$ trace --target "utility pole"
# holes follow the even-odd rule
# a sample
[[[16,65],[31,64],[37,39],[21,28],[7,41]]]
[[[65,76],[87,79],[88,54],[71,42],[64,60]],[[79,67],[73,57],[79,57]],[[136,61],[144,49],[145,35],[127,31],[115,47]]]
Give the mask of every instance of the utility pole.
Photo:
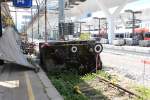
[[[135,13],[132,12],[132,32],[134,36],[135,34]]]
[[[80,24],[80,35],[82,31],[82,26],[80,21],[79,26]]]
[[[59,0],[58,4],[59,2],[58,6],[59,4],[59,23],[60,23],[64,22],[65,16],[64,14],[65,2],[64,0]]]
[[[89,33],[92,33],[90,32],[91,30],[91,26],[94,26],[92,25],[87,25],[89,29]]]
[[[87,23],[85,22],[77,22],[75,23],[79,23],[80,33],[81,35],[82,29],[82,23]]]
[[[98,19],[98,23],[99,21],[98,25],[99,23],[98,28],[99,31],[98,31],[100,35],[101,27],[100,23],[101,25],[101,20],[106,20],[106,18],[102,18],[94,17],[94,19]]]
[[[47,44],[47,34],[48,36],[47,29],[47,0],[45,0],[45,41]]]
[[[97,24],[99,24],[98,26],[98,30],[99,34],[98,32],[99,35],[101,30],[100,22],[100,18],[98,18],[99,23]]]
[[[31,9],[31,17],[32,29],[32,44],[33,42],[33,17],[32,6]]]
[[[36,1],[38,13],[38,34],[40,34],[39,29],[39,10],[40,8],[37,0]]]
[[[25,18],[25,31],[26,37],[26,41],[28,41],[27,34],[27,27],[28,23],[27,22],[27,18]]]
[[[2,26],[1,13],[1,0],[0,2],[0,38],[2,35]]]
[[[108,27],[108,23],[107,22],[105,23],[106,27],[106,35],[107,33]]]
[[[1,13],[1,0],[0,2],[0,37],[2,37],[2,26]],[[0,65],[3,65],[4,63],[4,61],[2,60],[0,60]]]
[[[15,6],[15,18],[16,28],[17,30],[17,10]]]
[[[133,14],[132,15],[132,21],[128,21],[127,23],[129,24],[133,24],[132,25],[131,29],[132,28],[133,37],[135,34],[135,28],[138,28],[140,26],[136,26],[137,21],[139,23],[141,23],[141,20],[140,19],[136,19],[136,14],[141,14],[143,12],[141,11],[137,11],[129,10],[125,10],[125,12]],[[128,28],[128,27],[127,26],[127,28]]]
[[[59,18],[58,22],[59,34],[59,39],[64,38],[64,26],[63,22],[64,24],[65,15],[64,15],[65,1],[63,0],[58,0],[58,4],[59,8],[58,6],[59,10]]]
[[[100,34],[100,30],[101,30],[100,26],[100,22],[101,18],[95,17],[94,18],[94,19],[98,19],[98,23],[99,21],[98,26],[98,34]]]

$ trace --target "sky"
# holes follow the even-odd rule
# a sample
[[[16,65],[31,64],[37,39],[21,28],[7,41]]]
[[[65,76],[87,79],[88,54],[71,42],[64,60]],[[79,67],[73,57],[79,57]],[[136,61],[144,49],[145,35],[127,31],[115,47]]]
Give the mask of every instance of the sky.
[[[150,8],[150,0],[139,0],[137,1],[126,5],[125,8],[121,11],[124,11],[126,9],[130,9],[136,11],[134,10],[139,10],[143,9]],[[22,22],[26,22],[24,21],[26,20],[21,17],[25,15],[30,16],[31,15],[30,11],[32,10],[30,9],[25,9],[27,10],[21,9],[16,9],[19,11],[26,11],[24,12],[18,12],[17,15],[17,20],[20,20],[18,21],[17,22],[17,26],[18,24],[17,28],[20,29],[21,27]],[[103,14],[98,14],[102,12],[96,12],[98,13],[92,13],[96,15],[93,16],[101,15]],[[15,13],[14,12],[10,13],[12,14],[13,19],[15,19]],[[12,7],[9,9],[14,10],[16,10]],[[34,5],[37,3],[33,2],[33,6]],[[113,9],[109,10],[112,11],[113,11]],[[39,0],[41,1],[43,0]],[[15,23],[15,20],[14,21]]]

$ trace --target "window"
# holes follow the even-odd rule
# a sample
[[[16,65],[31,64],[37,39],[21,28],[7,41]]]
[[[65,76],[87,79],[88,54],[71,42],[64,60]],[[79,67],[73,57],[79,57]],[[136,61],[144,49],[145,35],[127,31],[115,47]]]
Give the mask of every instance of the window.
[[[144,36],[148,38],[150,38],[150,32],[147,33],[146,32]]]

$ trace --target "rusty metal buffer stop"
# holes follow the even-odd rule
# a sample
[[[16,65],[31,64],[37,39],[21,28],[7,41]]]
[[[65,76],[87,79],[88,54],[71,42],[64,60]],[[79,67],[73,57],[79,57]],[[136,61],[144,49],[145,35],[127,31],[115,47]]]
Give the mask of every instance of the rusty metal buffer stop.
[[[40,43],[39,47],[40,53],[40,62],[44,69],[48,71],[55,70],[58,68],[63,68],[65,67],[69,69],[70,68],[74,68],[78,70],[78,72],[82,74],[92,72],[96,72],[94,71],[102,69],[102,62],[100,56],[101,51],[102,53],[103,48],[101,44],[102,43],[96,43],[96,41],[90,40],[86,41],[59,41],[44,43]]]

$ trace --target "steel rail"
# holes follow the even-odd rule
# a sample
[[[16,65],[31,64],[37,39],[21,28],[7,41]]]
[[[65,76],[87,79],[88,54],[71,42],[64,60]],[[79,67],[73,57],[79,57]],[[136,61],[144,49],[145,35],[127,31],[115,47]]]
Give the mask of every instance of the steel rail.
[[[142,97],[135,93],[133,93],[133,92],[128,90],[124,88],[118,84],[112,82],[102,77],[95,74],[92,75],[95,75],[99,80],[99,81],[103,82],[102,81],[105,83],[112,85],[112,86],[117,88],[118,89],[123,91],[129,94],[130,95],[132,95],[139,98],[143,98]]]

